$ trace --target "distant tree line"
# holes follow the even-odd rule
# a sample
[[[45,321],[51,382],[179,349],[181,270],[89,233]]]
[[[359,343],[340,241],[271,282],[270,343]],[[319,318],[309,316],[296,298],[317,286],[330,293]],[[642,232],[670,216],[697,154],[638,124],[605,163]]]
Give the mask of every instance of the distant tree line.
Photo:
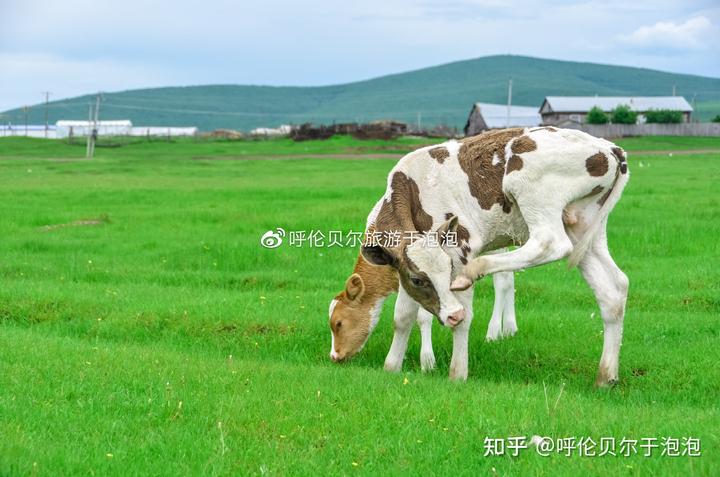
[[[606,124],[610,122],[614,124],[636,124],[638,113],[634,111],[627,105],[620,105],[611,111],[609,115],[605,113],[602,109],[596,106],[591,109],[586,117],[589,124]],[[644,114],[646,123],[657,123],[664,124],[681,123],[683,119],[683,112],[674,110],[663,109],[659,110],[650,110]],[[720,122],[720,114],[719,116],[712,120]]]

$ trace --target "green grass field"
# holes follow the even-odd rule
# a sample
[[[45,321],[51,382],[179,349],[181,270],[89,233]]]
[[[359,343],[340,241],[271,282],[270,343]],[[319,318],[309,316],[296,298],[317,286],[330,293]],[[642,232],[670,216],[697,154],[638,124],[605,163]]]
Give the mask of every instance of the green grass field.
[[[614,258],[631,279],[621,363],[621,383],[611,390],[593,388],[602,342],[602,324],[593,296],[577,271],[558,263],[516,274],[519,335],[497,343],[483,342],[493,298],[488,278],[477,286],[468,383],[447,381],[452,333],[434,325],[434,343],[439,369],[426,376],[419,371],[419,334],[414,330],[402,374],[388,374],[381,369],[392,335],[392,300],[386,305],[378,328],[359,357],[341,366],[329,361],[328,304],[353,268],[356,248],[261,248],[258,242],[265,230],[362,230],[369,210],[383,191],[393,159],[336,160],[321,155],[404,151],[428,140],[363,143],[340,137],[332,141],[295,144],[288,141],[139,143],[117,148],[99,148],[95,160],[83,160],[84,146],[23,139],[0,140],[0,476],[37,475],[682,475],[714,476],[720,472],[720,271],[718,267],[720,227],[720,153],[630,155],[631,182],[610,220],[609,235]],[[540,456],[531,448],[516,456],[484,456],[484,439],[536,435],[553,437],[700,438],[701,457],[635,456]],[[636,138],[618,142],[629,150],[720,150],[720,139]],[[296,160],[212,160],[220,158],[281,154],[308,155]],[[72,223],[96,218],[97,226]]]

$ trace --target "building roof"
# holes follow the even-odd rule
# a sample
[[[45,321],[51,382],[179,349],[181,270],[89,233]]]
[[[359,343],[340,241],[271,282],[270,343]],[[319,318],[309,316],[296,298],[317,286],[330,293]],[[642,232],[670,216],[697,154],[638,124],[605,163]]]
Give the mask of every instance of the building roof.
[[[541,124],[542,120],[537,108],[524,106],[510,106],[510,119],[508,125],[508,116],[507,105],[505,105],[477,102],[475,106],[480,112],[488,128],[502,128],[512,126],[532,127]]]
[[[692,113],[693,109],[683,96],[666,96],[648,97],[638,96],[634,97],[626,96],[549,96],[545,98],[540,112],[562,112],[567,113],[574,112],[576,113],[587,112],[595,106],[599,107],[604,111],[608,112],[620,105],[629,105],[632,110],[639,112],[662,109],[671,110],[675,110]]]

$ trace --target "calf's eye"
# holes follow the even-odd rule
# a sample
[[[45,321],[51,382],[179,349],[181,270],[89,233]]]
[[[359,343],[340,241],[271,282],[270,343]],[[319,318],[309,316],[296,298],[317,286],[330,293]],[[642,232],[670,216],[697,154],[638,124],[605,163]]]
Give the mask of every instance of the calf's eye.
[[[411,277],[411,282],[414,286],[419,287],[420,287],[424,286],[425,282],[421,279],[416,277]]]

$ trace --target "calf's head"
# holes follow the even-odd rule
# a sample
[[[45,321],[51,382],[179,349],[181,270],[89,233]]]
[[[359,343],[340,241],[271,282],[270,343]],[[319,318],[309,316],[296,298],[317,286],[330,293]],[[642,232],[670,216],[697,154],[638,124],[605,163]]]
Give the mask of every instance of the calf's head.
[[[404,240],[396,247],[390,248],[377,245],[363,245],[362,254],[367,261],[376,265],[390,265],[398,271],[401,283],[406,292],[425,309],[439,318],[445,325],[453,327],[464,319],[464,309],[450,288],[454,273],[452,259],[446,251],[448,232],[457,233],[458,217],[451,217],[437,229],[437,242],[431,241],[428,234],[411,242]]]
[[[366,298],[366,289],[364,281],[359,274],[353,273],[346,282],[345,289],[330,302],[329,315],[332,338],[330,356],[333,361],[340,361],[350,358],[361,350],[373,329],[380,311],[377,304]]]

